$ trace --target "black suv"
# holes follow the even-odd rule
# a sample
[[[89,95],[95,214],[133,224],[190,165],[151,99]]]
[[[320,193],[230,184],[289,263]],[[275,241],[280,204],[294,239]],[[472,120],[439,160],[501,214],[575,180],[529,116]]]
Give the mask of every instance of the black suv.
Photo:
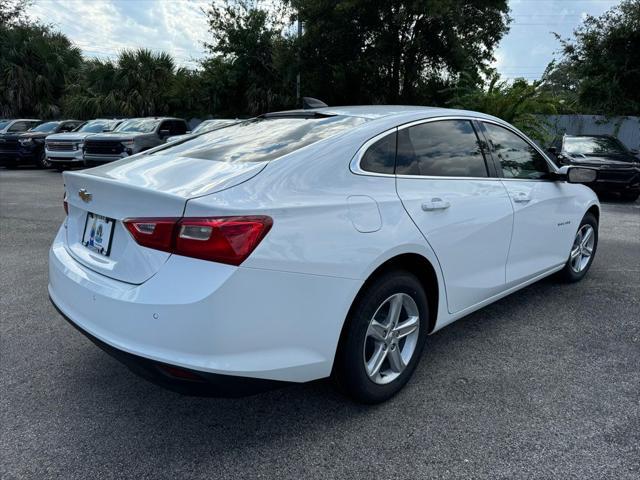
[[[17,155],[14,161],[13,165],[8,165],[8,167],[20,164],[34,164],[39,168],[50,168],[52,163],[47,160],[45,150],[45,138],[49,135],[54,133],[71,132],[84,123],[77,120],[63,120],[61,121],[52,121],[43,123],[18,136],[18,141],[19,145]]]
[[[573,165],[592,167],[598,170],[597,182],[588,185],[598,193],[618,193],[626,200],[635,201],[640,195],[640,160],[636,157],[637,151],[629,150],[615,137],[608,135],[565,135],[556,138],[547,150],[553,155],[558,166]]]
[[[19,145],[18,141],[18,137],[23,133],[43,122],[37,119],[2,119],[0,122],[0,162],[9,168],[15,165],[15,160],[18,154]]]

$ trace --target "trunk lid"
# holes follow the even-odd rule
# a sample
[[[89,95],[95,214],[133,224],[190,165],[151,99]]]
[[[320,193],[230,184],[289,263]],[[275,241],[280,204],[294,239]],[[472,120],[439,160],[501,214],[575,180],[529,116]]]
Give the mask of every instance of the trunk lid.
[[[115,279],[135,284],[143,283],[154,275],[168,259],[171,254],[139,246],[121,222],[127,218],[156,217],[182,217],[188,199],[213,193],[234,186],[255,176],[265,167],[266,163],[227,163],[194,158],[169,156],[157,154],[151,155],[135,156],[106,165],[80,172],[65,172],[64,177],[69,213],[67,220],[67,249],[75,259],[90,269]],[[98,253],[82,242],[89,239],[84,230],[91,229],[89,213],[113,219],[109,256]]]

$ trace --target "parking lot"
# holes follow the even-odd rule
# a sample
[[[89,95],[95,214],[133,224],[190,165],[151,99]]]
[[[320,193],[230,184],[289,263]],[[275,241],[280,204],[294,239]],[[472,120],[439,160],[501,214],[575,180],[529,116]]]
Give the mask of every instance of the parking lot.
[[[547,278],[438,332],[429,338],[423,359],[408,386],[393,400],[375,407],[356,405],[338,394],[325,382],[297,385],[242,399],[189,398],[168,392],[133,375],[68,325],[49,303],[47,292],[47,249],[63,218],[61,174],[53,171],[0,169],[0,368],[1,478],[345,478],[637,478],[640,474],[640,201],[633,204],[609,200],[603,204],[598,253],[590,273],[580,284],[564,285]]]

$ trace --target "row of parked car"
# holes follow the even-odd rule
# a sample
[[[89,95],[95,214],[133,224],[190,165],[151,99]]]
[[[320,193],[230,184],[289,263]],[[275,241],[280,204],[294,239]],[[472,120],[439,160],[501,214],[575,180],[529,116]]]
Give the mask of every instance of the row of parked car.
[[[56,168],[60,170],[75,167],[93,166],[120,159],[149,149],[170,141],[175,141],[187,135],[205,132],[235,122],[225,119],[207,120],[201,123],[191,132],[185,120],[171,117],[146,117],[126,119],[96,119],[85,122],[71,119],[44,122],[37,119],[16,119],[0,120],[0,160],[8,168],[14,168],[20,165],[33,164],[41,168]]]

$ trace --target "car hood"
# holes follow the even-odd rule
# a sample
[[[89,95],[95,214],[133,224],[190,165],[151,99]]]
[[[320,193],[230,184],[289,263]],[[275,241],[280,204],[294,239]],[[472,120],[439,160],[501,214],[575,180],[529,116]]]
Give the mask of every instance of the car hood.
[[[101,133],[93,135],[91,138],[92,141],[96,140],[99,141],[121,141],[135,139],[135,138],[153,135],[153,133],[133,132],[108,132],[106,133]]]
[[[47,140],[54,141],[78,141],[83,140],[89,136],[96,135],[98,134],[94,132],[66,132],[64,133],[51,134],[47,136]]]
[[[28,138],[35,139],[43,139],[49,135],[48,133],[42,132],[27,132],[19,135],[19,138],[22,139]]]

